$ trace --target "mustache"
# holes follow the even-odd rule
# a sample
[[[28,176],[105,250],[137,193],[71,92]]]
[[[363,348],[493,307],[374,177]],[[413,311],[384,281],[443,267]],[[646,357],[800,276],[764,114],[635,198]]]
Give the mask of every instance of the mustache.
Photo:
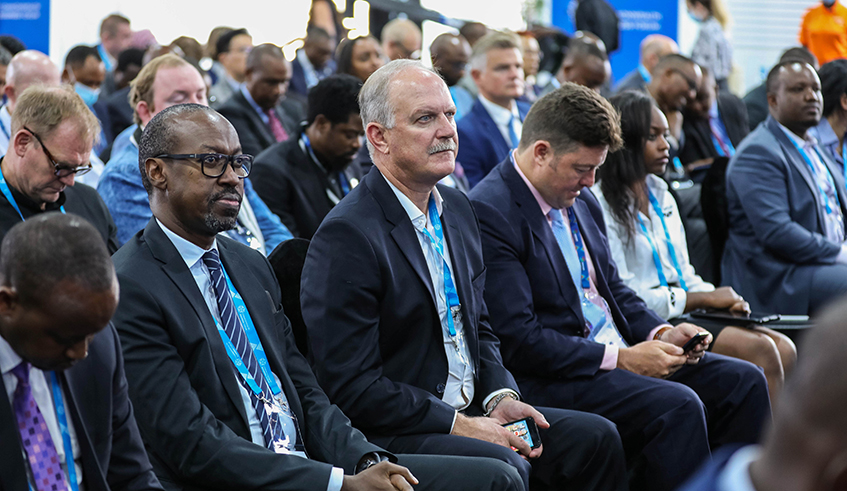
[[[216,201],[222,199],[233,199],[241,203],[242,199],[242,195],[239,193],[235,187],[229,187],[217,193],[212,196],[210,201]]]
[[[446,151],[455,151],[457,146],[453,140],[447,139],[449,140],[444,140],[428,148],[428,154],[431,155],[439,152]]]

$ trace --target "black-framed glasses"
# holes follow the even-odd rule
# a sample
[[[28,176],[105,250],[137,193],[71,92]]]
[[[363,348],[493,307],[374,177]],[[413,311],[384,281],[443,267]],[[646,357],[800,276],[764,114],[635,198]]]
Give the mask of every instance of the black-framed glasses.
[[[90,163],[80,166],[71,166],[66,164],[62,164],[56,161],[39,136],[35,132],[24,126],[23,129],[32,134],[41,146],[46,156],[54,168],[54,175],[58,177],[66,177],[70,175],[76,175],[81,176],[92,170],[92,166]]]
[[[695,80],[693,80],[681,70],[675,68],[671,68],[671,72],[672,71],[680,75],[688,84],[689,90],[694,91],[698,91],[698,85]]]
[[[231,165],[237,177],[241,179],[248,177],[251,171],[254,157],[248,154],[228,155],[217,153],[206,153],[202,154],[164,154],[158,155],[154,158],[178,160],[197,160],[201,165],[201,171],[206,177],[213,178],[218,178],[224,174],[228,165]]]

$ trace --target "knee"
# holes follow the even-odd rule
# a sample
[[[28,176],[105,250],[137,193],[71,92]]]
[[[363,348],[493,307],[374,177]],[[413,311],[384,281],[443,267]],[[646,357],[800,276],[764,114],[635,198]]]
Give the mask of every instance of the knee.
[[[780,352],[775,341],[768,335],[760,333],[749,338],[745,346],[748,356],[744,358],[757,365],[763,369],[766,376],[784,378],[783,366]]]
[[[611,460],[624,455],[620,434],[615,424],[602,416],[589,413],[580,413],[578,423],[569,428],[569,434],[575,441],[579,441],[582,447],[580,454],[588,458],[599,455],[605,455]]]
[[[490,476],[491,485],[488,489],[496,491],[520,491],[524,490],[524,482],[521,475],[515,467],[505,462],[494,459],[487,459],[487,467],[483,475]]]
[[[795,343],[785,335],[779,334],[779,337],[776,342],[785,375],[788,375],[795,365],[797,358],[797,349]]]

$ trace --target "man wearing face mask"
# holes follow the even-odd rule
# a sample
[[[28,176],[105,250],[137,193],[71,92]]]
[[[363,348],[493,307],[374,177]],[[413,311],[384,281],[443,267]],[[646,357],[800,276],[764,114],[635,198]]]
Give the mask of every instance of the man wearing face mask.
[[[62,75],[62,82],[72,84],[76,92],[100,121],[104,118],[95,111],[94,106],[98,99],[101,86],[106,78],[106,70],[105,65],[96,48],[84,45],[79,45],[72,48],[68,53],[65,60],[65,65]],[[98,155],[109,144],[102,129],[100,136],[93,149],[93,154]],[[102,168],[96,170],[98,175],[102,172]],[[96,182],[88,184],[96,185]]]
[[[847,8],[839,4],[837,0],[823,0],[820,4],[807,10],[803,18],[799,34],[799,42],[815,55],[821,65],[835,59],[847,58]]]

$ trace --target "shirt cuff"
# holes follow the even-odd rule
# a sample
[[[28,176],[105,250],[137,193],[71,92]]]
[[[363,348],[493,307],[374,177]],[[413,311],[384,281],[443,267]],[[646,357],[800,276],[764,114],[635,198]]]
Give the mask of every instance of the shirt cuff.
[[[343,483],[344,475],[344,469],[337,467],[333,467],[331,473],[329,481],[327,488],[327,491],[340,491],[342,487]]]
[[[454,411],[454,416],[453,420],[451,424],[450,432],[448,433],[452,434],[458,414],[458,411]]]
[[[668,317],[666,318],[672,319],[683,315],[687,302],[687,293],[684,289],[676,287],[672,287],[668,289],[669,302]]]
[[[847,244],[841,244],[841,249],[835,260],[837,262],[835,263],[847,264]]]
[[[600,368],[602,370],[607,370],[607,371],[615,369],[617,367],[617,363],[619,352],[619,347],[615,345],[605,345],[605,351],[604,356]]]
[[[661,329],[665,327],[674,327],[670,324],[665,323],[659,325],[649,332],[648,336],[645,341],[647,341],[654,340],[656,333]]]
[[[487,410],[488,403],[493,399],[502,393],[506,393],[513,396],[516,400],[520,400],[519,395],[513,390],[508,388],[504,388],[493,392],[486,397],[483,401],[482,407],[484,412]]]

